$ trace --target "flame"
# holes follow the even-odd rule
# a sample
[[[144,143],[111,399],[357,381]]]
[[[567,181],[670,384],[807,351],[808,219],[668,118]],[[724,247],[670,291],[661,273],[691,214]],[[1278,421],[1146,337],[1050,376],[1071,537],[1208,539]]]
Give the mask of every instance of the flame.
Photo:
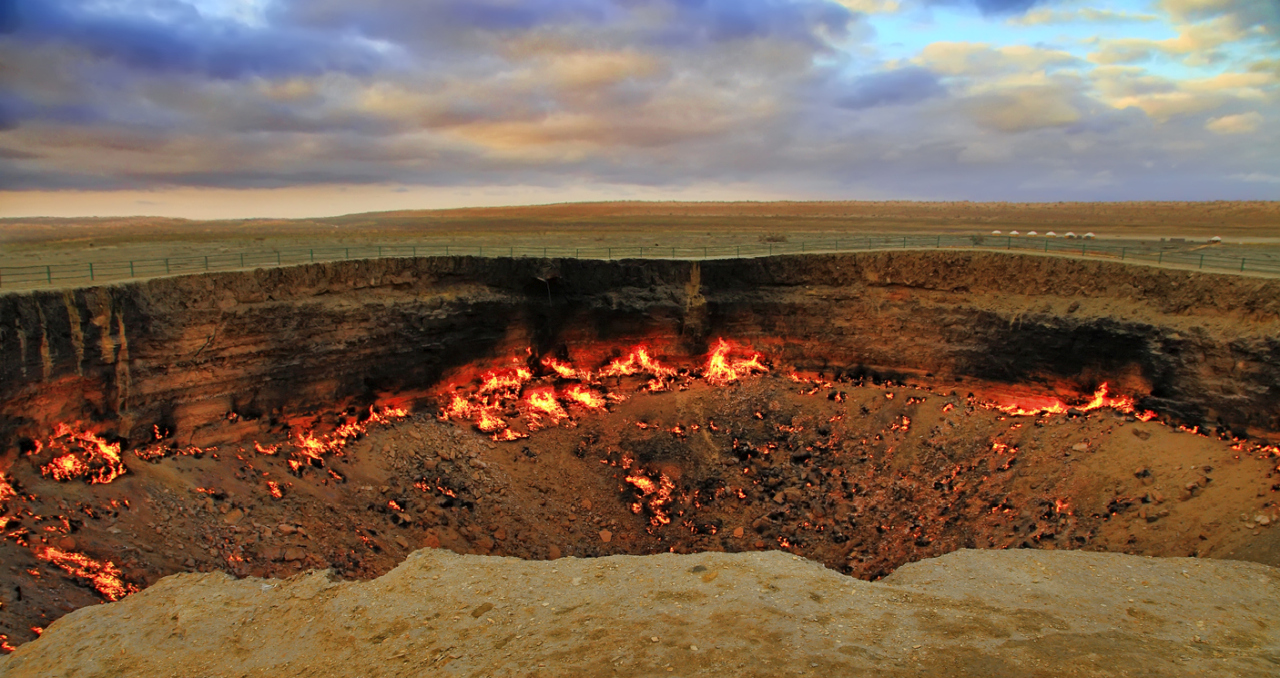
[[[89,484],[107,484],[127,472],[121,458],[121,443],[110,443],[96,434],[83,430],[78,422],[72,425],[59,423],[46,444],[38,443],[34,454],[38,454],[47,448],[59,454],[41,468],[42,474],[62,483],[77,478],[85,478]]]
[[[279,484],[275,481],[267,480],[266,482],[269,492],[274,499],[281,499],[283,496],[283,492]]]
[[[1068,406],[1063,400],[1050,396],[1032,396],[1020,397],[1004,404],[996,404],[993,408],[1013,416],[1029,416],[1065,414],[1071,409],[1087,412],[1105,408],[1132,415],[1143,421],[1150,421],[1158,415],[1154,412],[1136,410],[1134,398],[1125,395],[1113,396],[1109,395],[1109,385],[1103,382],[1086,402],[1074,407]]]
[[[591,376],[590,372],[586,371],[581,372],[569,364],[560,361],[549,355],[542,359],[541,364],[556,373],[560,377],[568,380],[591,381]]]
[[[281,445],[270,445],[265,447],[259,443],[255,441],[254,446],[256,452],[263,455],[274,455],[278,453]]]
[[[625,477],[625,481],[635,487],[641,494],[641,500],[632,504],[631,509],[634,513],[640,513],[643,504],[647,505],[652,515],[650,522],[654,527],[669,524],[671,520],[664,507],[670,503],[674,484],[666,474],[659,474],[657,481],[638,471]]]
[[[762,356],[757,353],[752,353],[750,357],[745,359],[730,359],[730,353],[735,350],[734,346],[720,337],[714,346],[703,371],[704,378],[710,383],[717,385],[723,385],[754,373],[768,372],[768,368],[761,362]]]
[[[17,497],[17,493],[13,488],[9,480],[4,475],[0,475],[0,503],[5,503]]]
[[[617,358],[599,372],[601,377],[615,377],[628,376],[643,372],[659,379],[671,377],[676,374],[676,370],[666,367],[651,357],[646,346],[640,345],[633,348],[625,358]]]
[[[478,390],[479,394],[486,394],[512,390],[518,391],[533,375],[527,368],[519,367],[495,370],[485,373],[481,379],[482,383]]]
[[[121,570],[109,561],[99,562],[81,553],[69,552],[53,547],[47,547],[36,553],[37,557],[58,567],[71,575],[88,581],[107,601],[117,601],[138,590],[136,586],[123,582]]]
[[[585,386],[579,384],[575,384],[568,387],[563,396],[571,402],[591,410],[601,410],[605,409],[606,400],[603,396]]]
[[[532,414],[536,416],[545,416],[551,418],[555,422],[568,418],[568,414],[557,400],[552,389],[544,389],[530,392],[526,399],[527,406]]]

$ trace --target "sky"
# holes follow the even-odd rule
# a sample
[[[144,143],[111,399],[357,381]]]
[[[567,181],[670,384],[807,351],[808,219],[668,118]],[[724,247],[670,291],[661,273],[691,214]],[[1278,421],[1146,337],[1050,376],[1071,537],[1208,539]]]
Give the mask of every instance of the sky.
[[[597,200],[869,199],[1055,201],[1280,199],[1280,0],[359,0],[0,0],[0,216],[158,215],[200,218],[321,216],[364,211]]]

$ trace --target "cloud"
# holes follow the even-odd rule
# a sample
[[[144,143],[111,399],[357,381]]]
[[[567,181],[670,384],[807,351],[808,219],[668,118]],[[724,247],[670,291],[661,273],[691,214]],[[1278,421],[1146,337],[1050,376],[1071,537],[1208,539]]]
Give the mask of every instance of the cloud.
[[[1206,123],[1205,128],[1210,131],[1219,134],[1243,134],[1255,132],[1263,121],[1263,117],[1257,112],[1250,112],[1242,114],[1229,115],[1211,119]]]
[[[1002,74],[1032,72],[1054,67],[1075,65],[1081,60],[1065,51],[1022,45],[997,47],[984,43],[960,42],[935,42],[925,46],[913,61],[928,67],[941,74],[957,76],[988,76]]]
[[[945,94],[946,90],[939,82],[937,77],[932,71],[921,67],[909,66],[888,71],[861,76],[850,83],[845,94],[837,98],[837,104],[843,108],[858,109],[892,105],[912,104]]]
[[[215,78],[238,78],[248,76],[314,75],[336,71],[371,74],[388,59],[375,48],[350,36],[326,35],[290,27],[255,28],[233,21],[204,19],[190,6],[175,0],[152,0],[152,12],[126,12],[73,0],[5,0],[12,3],[17,28],[11,35],[25,44],[63,44],[85,52],[97,59],[111,61],[137,71],[188,73]]]
[[[973,7],[978,10],[981,14],[989,16],[996,16],[1019,15],[1038,5],[1047,4],[1055,0],[924,0],[925,4],[936,5],[957,5]]]
[[[1149,22],[1158,21],[1159,17],[1153,14],[1144,14],[1084,7],[1077,9],[1058,10],[1047,8],[1033,9],[1020,16],[1011,17],[1008,21],[1010,24],[1027,26],[1079,22],[1102,23]]]
[[[1015,133],[1047,128],[1065,127],[1081,120],[1082,113],[1061,89],[1050,87],[1028,87],[1006,92],[976,96],[966,101],[966,107],[977,123],[985,128]]]

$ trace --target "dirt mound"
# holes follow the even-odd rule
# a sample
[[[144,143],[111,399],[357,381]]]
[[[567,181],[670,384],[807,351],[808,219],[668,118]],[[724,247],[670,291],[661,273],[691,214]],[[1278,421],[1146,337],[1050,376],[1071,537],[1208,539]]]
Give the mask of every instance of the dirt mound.
[[[1194,675],[1274,676],[1280,665],[1280,571],[1254,564],[1069,552],[963,551],[909,566],[879,584],[851,579],[795,556],[779,553],[624,556],[539,562],[422,550],[376,581],[337,582],[321,571],[283,580],[233,579],[223,574],[179,574],[121,602],[79,610],[52,625],[41,638],[0,659],[0,676],[347,675],[357,666],[362,675],[609,676],[945,675],[964,676],[1161,676]]]

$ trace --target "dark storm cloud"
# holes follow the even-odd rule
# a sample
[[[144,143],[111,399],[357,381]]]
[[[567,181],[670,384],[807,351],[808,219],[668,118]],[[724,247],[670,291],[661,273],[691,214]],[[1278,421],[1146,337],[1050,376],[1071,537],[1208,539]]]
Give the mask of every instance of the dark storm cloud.
[[[384,59],[374,49],[353,43],[340,35],[326,35],[291,27],[249,27],[233,22],[203,18],[188,5],[161,0],[150,4],[156,12],[125,14],[97,11],[84,2],[73,0],[10,0],[14,21],[13,38],[26,43],[61,43],[81,49],[99,59],[114,61],[136,71],[191,73],[220,80],[254,75],[273,77],[292,75],[315,75],[335,71],[371,74]]]
[[[854,109],[862,109],[880,106],[910,104],[946,94],[946,90],[932,71],[921,67],[903,67],[895,70],[863,76],[856,79],[847,88],[847,93],[837,99],[837,105],[843,108]]]

